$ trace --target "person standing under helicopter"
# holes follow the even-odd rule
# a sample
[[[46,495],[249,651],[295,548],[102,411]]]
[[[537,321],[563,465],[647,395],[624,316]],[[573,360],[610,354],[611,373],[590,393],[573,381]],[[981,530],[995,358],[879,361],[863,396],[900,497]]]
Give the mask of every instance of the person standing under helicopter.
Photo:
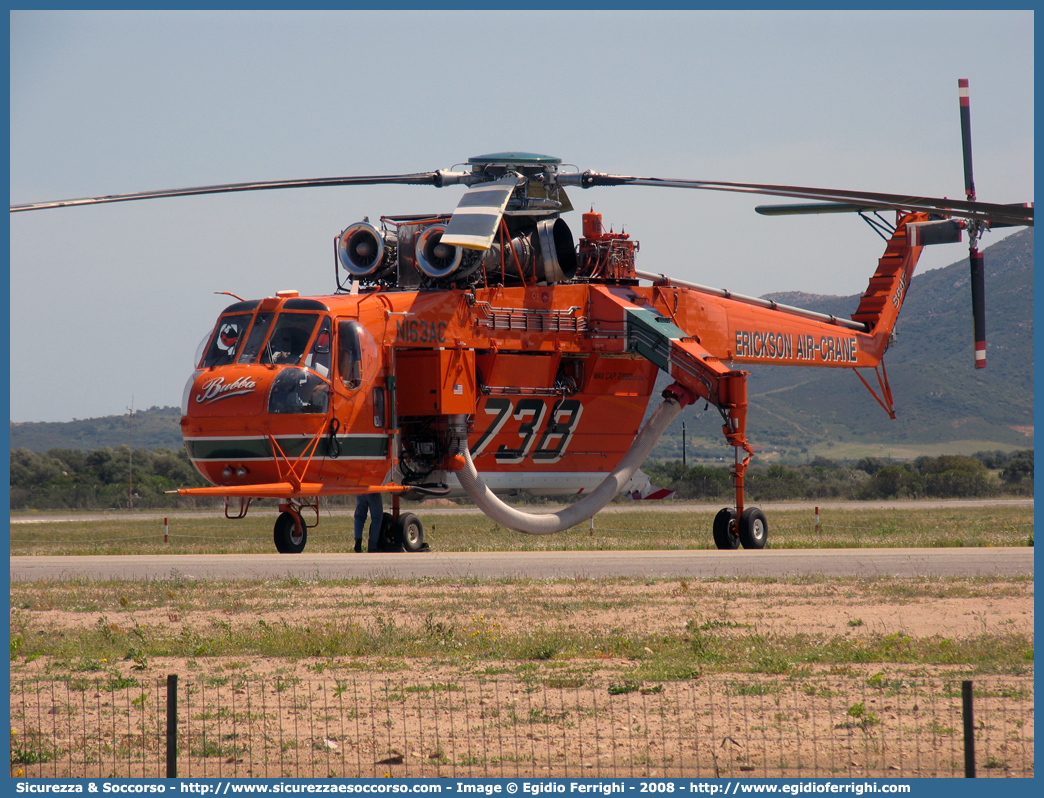
[[[362,532],[368,512],[371,518],[368,543],[368,551],[372,553],[379,550],[380,537],[383,520],[383,505],[381,493],[370,493],[357,495],[357,504],[354,516],[354,533],[355,543],[354,550],[357,554],[362,552]]]

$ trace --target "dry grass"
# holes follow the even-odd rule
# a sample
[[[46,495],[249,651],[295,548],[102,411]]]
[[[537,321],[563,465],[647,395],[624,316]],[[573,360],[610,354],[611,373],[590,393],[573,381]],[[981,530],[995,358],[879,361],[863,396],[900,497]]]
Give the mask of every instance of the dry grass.
[[[1026,674],[1032,667],[1033,579],[848,579],[613,580],[503,580],[317,581],[297,579],[244,582],[181,579],[176,573],[172,579],[152,581],[14,583],[11,587],[12,669],[44,667],[49,673],[107,671],[122,664],[173,658],[206,662],[213,658],[243,657],[249,660],[343,662],[446,662],[471,670],[538,662],[581,663],[616,661],[622,675],[655,681],[729,672],[799,673],[820,667],[875,663],[959,666],[973,673]]]

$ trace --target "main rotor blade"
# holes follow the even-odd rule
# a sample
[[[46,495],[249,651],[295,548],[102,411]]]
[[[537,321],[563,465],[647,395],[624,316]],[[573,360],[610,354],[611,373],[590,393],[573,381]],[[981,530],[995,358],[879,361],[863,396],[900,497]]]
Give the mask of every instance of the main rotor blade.
[[[585,188],[596,186],[639,185],[709,190],[791,197],[836,202],[854,203],[869,209],[889,209],[932,212],[978,220],[988,223],[997,222],[1007,225],[1033,226],[1033,206],[1009,205],[917,196],[795,186],[714,181],[650,178],[585,172],[576,174],[558,175],[558,181],[565,185],[579,185]]]
[[[296,188],[310,188],[332,186],[394,184],[415,184],[441,186],[458,182],[465,173],[435,171],[435,172],[394,175],[337,177],[224,184],[165,190],[138,192],[14,205],[10,207],[11,213],[15,212],[138,200],[209,194]]]
[[[757,213],[768,216],[803,215],[833,213],[858,213],[877,209],[860,204],[848,203],[829,203],[817,202],[815,203],[776,205],[762,205],[754,207]]]
[[[480,183],[471,187],[460,200],[441,239],[441,243],[468,249],[484,251],[490,249],[505,209],[512,194],[520,179],[517,175],[509,174],[495,181]]]

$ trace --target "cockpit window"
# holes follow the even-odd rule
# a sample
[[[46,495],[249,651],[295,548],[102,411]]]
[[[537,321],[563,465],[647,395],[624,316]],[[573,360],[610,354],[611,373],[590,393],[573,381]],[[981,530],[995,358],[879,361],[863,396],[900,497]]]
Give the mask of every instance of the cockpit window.
[[[325,318],[316,337],[311,350],[305,360],[305,366],[312,369],[325,378],[329,377],[331,360],[331,322],[329,318]]]
[[[242,348],[238,363],[243,364],[249,364],[257,361],[264,340],[275,314],[268,312],[257,313],[246,342]]]
[[[239,350],[239,346],[249,324],[252,314],[237,314],[220,318],[216,330],[201,367],[208,367],[224,365],[233,362]]]
[[[279,315],[267,345],[261,355],[260,362],[275,364],[298,364],[304,355],[308,344],[319,318],[318,314],[290,313],[283,312]]]
[[[322,414],[327,412],[329,400],[330,385],[314,373],[305,369],[297,368],[287,368],[279,371],[277,376],[273,381],[269,396],[268,412],[274,414]]]
[[[372,336],[358,321],[340,321],[338,327],[339,348],[338,365],[338,376],[344,386],[349,389],[357,388],[374,374],[378,364],[378,348]]]

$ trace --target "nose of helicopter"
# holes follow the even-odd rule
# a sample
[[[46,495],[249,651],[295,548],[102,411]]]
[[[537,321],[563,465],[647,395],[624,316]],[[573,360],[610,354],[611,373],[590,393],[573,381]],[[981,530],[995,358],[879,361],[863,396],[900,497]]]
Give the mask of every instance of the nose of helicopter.
[[[330,385],[316,373],[304,368],[249,365],[229,365],[196,370],[187,382],[183,398],[181,426],[186,449],[196,468],[208,479],[219,486],[280,480],[277,458],[298,456],[322,429],[327,418]]]
[[[187,382],[183,396],[182,411],[183,418],[199,419],[217,417],[225,418],[239,416],[248,417],[261,415],[265,408],[265,399],[277,373],[270,369],[234,365],[195,371]]]

